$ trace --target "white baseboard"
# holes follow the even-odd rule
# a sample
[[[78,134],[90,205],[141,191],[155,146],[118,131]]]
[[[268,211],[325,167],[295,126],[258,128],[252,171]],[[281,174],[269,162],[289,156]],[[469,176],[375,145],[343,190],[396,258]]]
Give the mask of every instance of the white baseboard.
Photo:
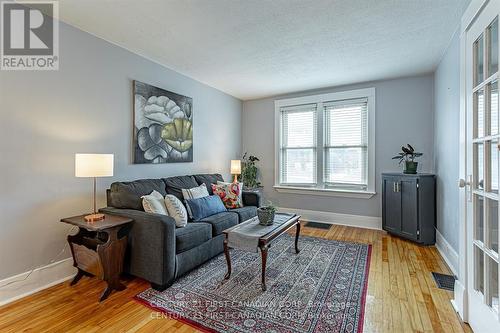
[[[458,254],[451,246],[440,232],[436,228],[436,247],[438,251],[455,276],[458,276],[459,258]]]
[[[73,260],[71,257],[66,259],[52,263],[43,267],[36,268],[30,275],[29,272],[22,273],[5,279],[0,281],[0,306],[1,306],[27,296],[72,278],[76,272],[76,270],[73,266]]]
[[[303,221],[310,222],[316,222],[328,224],[333,224],[357,227],[371,229],[382,230],[382,220],[380,217],[376,217],[356,215],[344,214],[320,211],[307,210],[291,208],[278,207],[277,210],[283,212],[301,215]]]
[[[464,309],[467,303],[467,296],[465,288],[463,284],[458,280],[455,281],[454,290],[454,297],[451,301],[452,306],[459,315],[464,322],[468,322],[468,319],[465,313],[464,314]]]

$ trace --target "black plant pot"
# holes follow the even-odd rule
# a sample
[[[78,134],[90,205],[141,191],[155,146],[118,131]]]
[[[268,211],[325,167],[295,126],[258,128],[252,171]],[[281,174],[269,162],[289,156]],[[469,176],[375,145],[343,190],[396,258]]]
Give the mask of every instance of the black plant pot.
[[[406,161],[405,164],[405,168],[404,173],[407,174],[417,174],[418,162],[412,161]]]

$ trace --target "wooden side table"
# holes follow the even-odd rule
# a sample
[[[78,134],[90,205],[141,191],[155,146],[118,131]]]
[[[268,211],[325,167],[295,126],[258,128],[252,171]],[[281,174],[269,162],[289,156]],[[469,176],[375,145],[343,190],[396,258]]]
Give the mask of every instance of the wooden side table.
[[[61,222],[68,223],[79,227],[78,233],[67,237],[74,261],[74,267],[78,267],[78,271],[70,285],[76,284],[84,275],[97,277],[107,282],[107,287],[100,297],[100,301],[105,300],[113,290],[123,291],[126,287],[119,281],[119,277],[123,270],[123,264],[127,241],[127,236],[119,237],[119,231],[127,224],[133,222],[132,219],[114,215],[105,214],[105,219],[93,222],[85,222],[84,215],[65,218],[61,219]]]

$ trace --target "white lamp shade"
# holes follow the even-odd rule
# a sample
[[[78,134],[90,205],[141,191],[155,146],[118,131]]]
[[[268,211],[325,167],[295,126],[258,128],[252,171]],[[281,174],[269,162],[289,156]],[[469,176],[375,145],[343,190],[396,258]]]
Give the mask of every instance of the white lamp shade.
[[[109,177],[113,175],[114,154],[75,154],[75,177]]]
[[[241,161],[239,160],[231,160],[231,174],[241,174]]]

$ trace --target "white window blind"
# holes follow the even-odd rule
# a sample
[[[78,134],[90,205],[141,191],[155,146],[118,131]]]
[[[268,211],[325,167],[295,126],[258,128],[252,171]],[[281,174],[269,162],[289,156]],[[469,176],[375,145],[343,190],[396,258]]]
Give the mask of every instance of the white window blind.
[[[316,195],[343,196],[369,198],[375,194],[375,88],[354,90],[284,99],[275,101],[276,149],[276,157],[275,187],[278,192],[308,194],[317,191]]]
[[[367,111],[368,100],[365,98],[324,103],[324,131],[325,135],[324,148],[324,182],[326,186],[341,187],[352,189],[366,190],[368,182],[368,116]]]
[[[305,104],[307,105],[288,106],[280,109],[281,117],[281,152],[280,181],[282,184],[309,185],[314,185],[316,181],[317,129],[317,113],[316,104]]]

